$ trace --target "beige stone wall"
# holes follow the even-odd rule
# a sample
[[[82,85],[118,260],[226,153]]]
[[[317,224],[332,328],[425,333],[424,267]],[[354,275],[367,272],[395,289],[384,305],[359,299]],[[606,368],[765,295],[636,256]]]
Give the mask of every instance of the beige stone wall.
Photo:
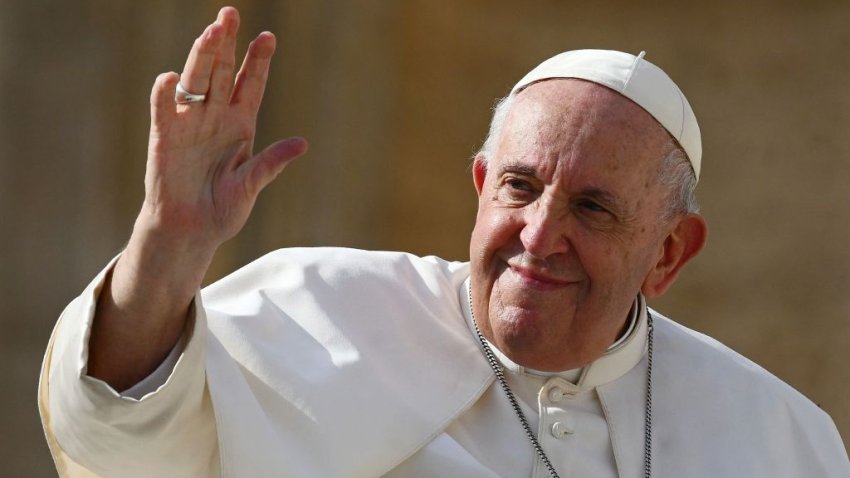
[[[223,248],[209,276],[212,280],[273,248],[297,245],[335,245],[404,250],[464,260],[475,207],[467,161],[485,133],[490,107],[526,70],[557,51],[587,47],[648,51],[647,58],[664,67],[689,96],[703,129],[705,154],[700,199],[712,230],[708,248],[657,307],[685,324],[717,337],[804,392],[833,416],[846,441],[850,436],[850,287],[850,134],[850,28],[850,5],[846,1],[772,2],[647,2],[536,2],[480,1],[243,1],[236,3],[242,9],[245,37],[264,28],[277,32],[281,46],[260,120],[259,146],[283,135],[302,134],[312,141],[310,154],[293,165],[262,197],[243,234]],[[187,48],[219,6],[211,1],[3,1],[0,7],[0,301],[0,376],[5,377],[0,402],[0,457],[9,476],[51,476],[51,466],[36,417],[35,384],[42,350],[59,311],[125,242],[142,196],[149,86],[158,72],[180,69]]]

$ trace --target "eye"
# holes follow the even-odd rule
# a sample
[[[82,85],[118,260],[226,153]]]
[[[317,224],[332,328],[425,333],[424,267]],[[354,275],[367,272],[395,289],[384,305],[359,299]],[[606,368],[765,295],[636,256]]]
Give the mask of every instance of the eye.
[[[590,200],[584,200],[580,202],[579,201],[578,205],[585,210],[596,213],[607,213],[608,211],[607,209],[595,202]]]
[[[539,193],[535,185],[531,180],[523,178],[519,176],[504,176],[501,180],[500,186],[497,188],[499,200],[507,204],[520,205],[528,204],[534,200]]]
[[[506,185],[512,189],[520,191],[529,192],[533,191],[532,186],[528,182],[518,178],[508,178],[505,182]]]

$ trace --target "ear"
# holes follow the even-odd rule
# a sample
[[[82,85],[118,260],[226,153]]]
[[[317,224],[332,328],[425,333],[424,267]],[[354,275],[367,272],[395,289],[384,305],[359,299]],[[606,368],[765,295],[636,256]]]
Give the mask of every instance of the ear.
[[[641,287],[642,294],[649,298],[660,296],[665,293],[674,282],[684,265],[697,255],[705,245],[707,237],[707,226],[705,221],[699,214],[689,214],[678,219],[678,222],[663,243],[660,259],[650,271]]]
[[[473,163],[473,180],[478,195],[480,196],[482,193],[486,177],[487,169],[487,162],[484,154],[479,152],[476,156]]]

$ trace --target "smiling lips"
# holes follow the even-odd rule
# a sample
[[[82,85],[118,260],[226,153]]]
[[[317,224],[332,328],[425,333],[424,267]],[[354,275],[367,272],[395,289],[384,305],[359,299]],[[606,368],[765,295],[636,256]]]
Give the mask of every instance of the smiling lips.
[[[548,290],[561,288],[575,283],[576,282],[556,278],[534,269],[529,268],[516,265],[508,264],[510,271],[524,283],[531,288]]]

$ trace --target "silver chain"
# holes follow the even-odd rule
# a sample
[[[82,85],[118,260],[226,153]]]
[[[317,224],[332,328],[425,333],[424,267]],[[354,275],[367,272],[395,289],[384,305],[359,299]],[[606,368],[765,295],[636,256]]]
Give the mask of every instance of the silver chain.
[[[551,478],[560,478],[557,472],[533,432],[514,394],[507,383],[503,368],[485,339],[478,326],[473,310],[471,284],[468,289],[470,312],[474,329],[484,352],[486,358],[509,402],[520,422],[537,455],[547,469]],[[652,384],[653,342],[654,330],[652,316],[647,308],[647,337],[647,364],[646,397],[644,432],[644,478],[651,478],[652,458]]]
[[[647,367],[645,417],[644,428],[644,478],[651,478],[652,460],[652,385],[654,330],[653,318],[647,306]]]

